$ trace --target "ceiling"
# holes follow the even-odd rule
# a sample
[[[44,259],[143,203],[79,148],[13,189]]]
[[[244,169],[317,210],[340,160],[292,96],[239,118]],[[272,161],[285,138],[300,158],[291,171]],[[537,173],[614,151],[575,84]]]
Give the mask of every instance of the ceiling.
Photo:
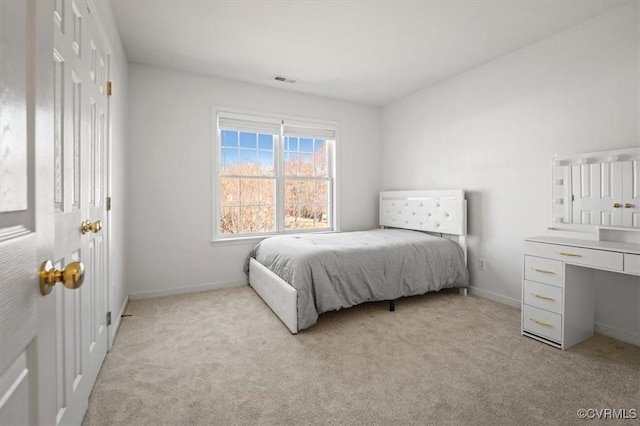
[[[296,1],[252,0],[221,1],[211,0],[110,0],[129,61],[263,85],[376,106],[384,106],[419,90],[513,51],[630,2],[630,0],[473,0],[439,1],[332,0]],[[298,80],[295,84],[272,81],[274,73]]]

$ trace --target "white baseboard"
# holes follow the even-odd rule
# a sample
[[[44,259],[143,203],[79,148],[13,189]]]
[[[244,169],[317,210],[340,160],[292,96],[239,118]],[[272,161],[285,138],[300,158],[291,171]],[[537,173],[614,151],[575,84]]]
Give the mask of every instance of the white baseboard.
[[[470,294],[475,295],[491,300],[510,306],[520,309],[521,307],[521,302],[519,299],[515,299],[508,297],[492,292],[480,289],[476,287],[472,286],[468,287]]]
[[[605,335],[614,339],[622,341],[638,346],[640,346],[640,334],[622,330],[612,327],[608,325],[596,322],[594,325],[594,332],[600,334]]]
[[[232,281],[203,284],[192,286],[147,292],[133,293],[129,293],[129,298],[133,300],[167,296],[208,291],[217,290],[227,288],[238,287],[248,285],[248,280],[238,280]]]
[[[129,297],[126,297],[116,317],[114,323],[113,313],[112,316],[112,324],[109,328],[108,350],[111,350],[117,336],[122,320],[122,316],[126,311],[129,301]]]

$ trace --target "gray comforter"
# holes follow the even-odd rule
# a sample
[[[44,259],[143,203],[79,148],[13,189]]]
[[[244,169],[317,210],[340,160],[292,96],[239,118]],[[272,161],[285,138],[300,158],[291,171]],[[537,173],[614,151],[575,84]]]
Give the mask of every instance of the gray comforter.
[[[419,232],[399,229],[377,229],[369,231],[289,236],[277,236],[265,239],[256,246],[250,255],[297,289],[298,304],[297,313],[299,331],[316,324],[319,314],[371,301],[391,300],[406,296],[418,295],[448,287],[468,285],[468,273],[461,247],[454,242]]]

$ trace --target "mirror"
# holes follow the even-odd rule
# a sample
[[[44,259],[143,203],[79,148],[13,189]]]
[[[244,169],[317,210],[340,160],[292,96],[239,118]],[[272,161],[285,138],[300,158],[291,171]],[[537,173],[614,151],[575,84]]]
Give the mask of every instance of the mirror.
[[[640,148],[629,148],[629,149],[591,153],[557,156],[553,159],[552,174],[552,219],[555,227],[562,224],[583,225],[593,225],[611,227],[629,227],[640,228]]]

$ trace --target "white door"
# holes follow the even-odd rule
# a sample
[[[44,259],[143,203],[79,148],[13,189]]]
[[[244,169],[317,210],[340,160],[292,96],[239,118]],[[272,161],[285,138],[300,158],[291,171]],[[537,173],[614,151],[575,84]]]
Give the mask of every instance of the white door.
[[[622,211],[620,204],[622,197],[622,163],[618,162],[577,165],[571,167],[572,171],[571,179],[573,200],[572,207],[573,216],[572,223],[577,224],[609,226],[620,226],[622,222]]]
[[[627,226],[640,227],[640,160],[622,162],[622,181],[623,186],[622,193],[622,226]]]
[[[52,48],[52,24],[53,3],[34,0],[2,0],[0,4],[0,348],[0,424],[49,424],[55,421],[55,350],[54,341],[55,326],[52,299],[40,295],[38,270],[43,260],[51,258],[54,239],[53,194],[53,155]]]
[[[85,1],[1,0],[0,8],[0,343],[0,424],[80,424],[85,413],[90,393],[105,355],[107,346],[106,306],[107,296],[104,239],[97,223],[104,215],[105,140],[107,116],[105,86],[107,61]],[[68,279],[66,285],[80,288],[73,291],[57,284],[45,297],[41,289],[39,270],[44,260],[52,260],[55,269],[71,272],[74,261],[84,262],[84,283],[76,277]],[[82,220],[89,220],[88,233],[81,233]]]
[[[101,225],[104,221],[104,161],[107,112],[106,85],[106,57],[93,19],[83,0],[56,0],[53,16],[54,49],[53,53],[54,65],[54,196],[53,203],[56,238],[54,250],[54,267],[58,269],[72,261],[81,261],[85,267],[85,278],[83,286],[73,292],[59,285],[50,295],[55,299],[56,343],[56,380],[57,386],[56,419],[59,424],[77,424],[81,422],[87,407],[89,395],[107,351],[108,338],[107,325],[107,294],[104,240]]]
[[[640,227],[640,160],[610,162],[571,166],[571,176],[573,200],[572,206],[573,214],[573,223],[608,226]]]

